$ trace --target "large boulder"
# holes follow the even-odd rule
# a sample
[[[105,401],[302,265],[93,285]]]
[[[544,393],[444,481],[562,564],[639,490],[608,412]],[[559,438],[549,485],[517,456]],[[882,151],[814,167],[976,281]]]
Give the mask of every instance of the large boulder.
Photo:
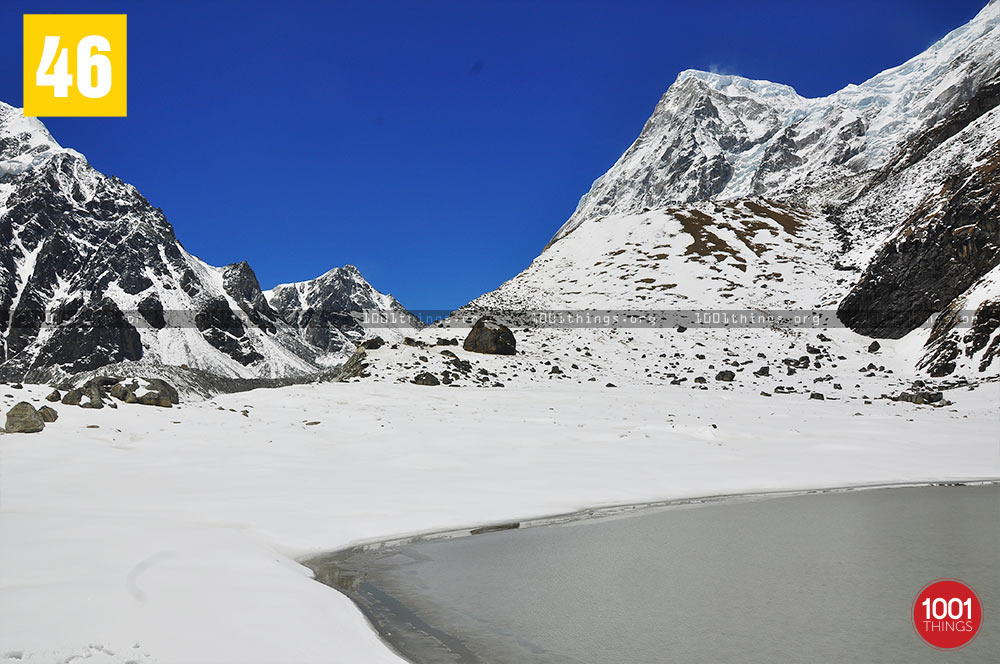
[[[159,393],[166,396],[169,400],[171,404],[179,404],[179,395],[177,390],[171,385],[162,379],[156,378],[146,378],[144,379],[148,384],[148,389]]]
[[[95,381],[86,383],[83,390],[81,402],[79,404],[81,408],[100,409],[104,408],[103,396],[100,383]]]
[[[365,377],[369,375],[366,371],[368,367],[366,351],[364,347],[358,347],[342,368],[335,381],[341,382],[356,377]]]
[[[81,401],[83,393],[83,389],[75,388],[68,391],[63,396],[61,402],[64,405],[79,405]]]
[[[42,431],[44,428],[44,422],[42,418],[30,403],[22,401],[13,406],[7,414],[6,418],[5,429],[7,433],[33,433]]]
[[[417,385],[434,386],[439,385],[440,383],[439,379],[433,374],[429,372],[421,372],[415,376],[412,382]]]
[[[53,408],[49,406],[44,406],[37,410],[39,416],[43,422],[48,423],[54,422],[58,419],[58,415],[57,411]]]
[[[142,405],[159,406],[157,407],[172,408],[172,403],[170,397],[165,392],[152,391],[148,391],[136,397],[136,402]]]
[[[121,401],[125,402],[129,393],[133,393],[133,403],[134,401],[134,390],[130,389],[121,383],[117,383],[111,387],[110,393],[112,397]]]
[[[365,340],[360,344],[360,347],[370,350],[375,350],[381,348],[386,342],[379,336],[375,336]]]
[[[516,351],[516,340],[511,330],[505,326],[488,317],[481,317],[472,327],[463,344],[463,348],[468,351],[487,354],[514,355]]]

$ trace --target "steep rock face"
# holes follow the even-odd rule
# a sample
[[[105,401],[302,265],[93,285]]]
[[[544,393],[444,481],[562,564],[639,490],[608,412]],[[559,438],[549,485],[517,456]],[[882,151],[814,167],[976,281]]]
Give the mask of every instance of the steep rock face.
[[[322,369],[316,358],[330,349],[313,346],[270,307],[250,266],[243,262],[221,268],[211,267],[185,251],[161,211],[151,205],[133,186],[94,170],[80,153],[60,147],[37,120],[22,118],[19,110],[0,103],[0,374],[19,380],[26,376],[44,380],[126,361],[190,367],[219,376],[243,379],[308,375]],[[338,321],[328,319],[317,325],[337,325]]]
[[[418,323],[393,296],[379,292],[367,282],[355,266],[349,265],[341,268],[335,268],[312,280],[277,286],[266,294],[268,303],[282,320],[299,331],[305,341],[327,353],[335,353],[353,350],[369,329],[378,330],[380,335],[390,339],[401,339],[407,331],[419,327]]]
[[[927,196],[878,251],[858,282],[841,302],[838,313],[843,322],[860,333],[876,337],[900,338],[946,307],[1000,263],[1000,110],[994,110],[982,119],[981,125],[995,138],[981,143],[957,169],[948,172],[939,190]]]

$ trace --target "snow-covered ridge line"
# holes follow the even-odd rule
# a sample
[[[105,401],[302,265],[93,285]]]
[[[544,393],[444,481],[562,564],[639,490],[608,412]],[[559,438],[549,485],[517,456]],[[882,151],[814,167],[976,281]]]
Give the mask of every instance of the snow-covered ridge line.
[[[681,72],[662,98],[637,139],[612,168],[594,182],[570,218],[553,237],[557,242],[585,221],[614,213],[636,212],[673,203],[740,198],[755,195],[791,200],[802,198],[840,203],[852,199],[864,184],[864,175],[885,165],[903,143],[976,95],[981,87],[996,78],[1000,66],[1000,5],[992,2],[967,24],[954,29],[924,52],[857,85],[851,84],[825,97],[804,98],[788,85],[738,76],[689,69]],[[844,186],[853,177],[857,182]]]

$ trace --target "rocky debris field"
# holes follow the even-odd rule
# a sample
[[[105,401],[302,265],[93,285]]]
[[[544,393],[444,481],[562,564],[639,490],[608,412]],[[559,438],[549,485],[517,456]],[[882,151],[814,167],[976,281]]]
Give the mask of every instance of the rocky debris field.
[[[910,369],[913,354],[920,352],[919,339],[874,341],[847,330],[805,330],[674,328],[593,328],[579,329],[522,327],[512,330],[494,319],[485,318],[468,327],[459,327],[457,318],[426,329],[398,343],[388,343],[376,336],[360,344],[337,378],[341,382],[409,383],[432,388],[465,386],[499,388],[542,383],[582,384],[595,383],[611,389],[623,385],[668,386],[705,393],[748,391],[762,399],[776,397],[852,402],[863,404],[894,402],[929,408],[945,408],[953,404],[946,396],[951,389],[974,389],[983,384],[996,384],[996,379],[914,377]],[[515,353],[474,351],[469,348],[516,349]],[[484,334],[496,337],[484,342]]]
[[[76,387],[51,387],[44,400],[51,403],[96,410],[107,408],[117,409],[119,403],[171,408],[180,402],[177,390],[161,378],[125,378],[110,376],[99,376],[87,380]],[[8,409],[2,433],[37,433],[43,431],[45,424],[55,422],[58,418],[58,411],[51,405],[36,406],[29,401],[20,400]],[[15,392],[25,390],[21,383],[0,384],[0,391],[4,391],[1,403],[5,409],[10,401],[17,399]]]

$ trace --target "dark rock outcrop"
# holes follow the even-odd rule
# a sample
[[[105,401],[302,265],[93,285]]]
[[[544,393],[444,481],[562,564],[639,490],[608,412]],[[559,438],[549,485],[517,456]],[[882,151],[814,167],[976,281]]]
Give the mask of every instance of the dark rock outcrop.
[[[463,343],[463,347],[466,351],[489,354],[512,355],[516,354],[516,340],[511,330],[505,326],[488,317],[483,317],[476,321]]]
[[[857,333],[880,338],[900,338],[922,324],[932,315],[945,309],[988,272],[1000,265],[1000,140],[984,147],[975,166],[966,165],[948,179],[942,190],[924,200],[880,250],[865,270],[860,280],[840,303],[837,314],[841,321]]]
[[[411,382],[418,385],[433,386],[439,385],[440,383],[439,379],[433,374],[429,372],[421,372],[416,375]]]

